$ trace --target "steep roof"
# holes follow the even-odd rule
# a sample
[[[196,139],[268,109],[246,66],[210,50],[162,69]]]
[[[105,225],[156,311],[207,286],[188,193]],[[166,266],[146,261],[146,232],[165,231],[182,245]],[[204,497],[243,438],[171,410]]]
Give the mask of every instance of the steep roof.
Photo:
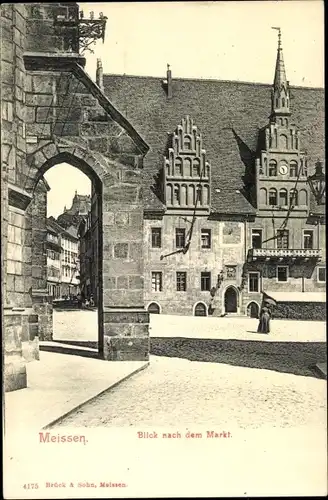
[[[211,195],[212,211],[229,213],[240,212],[254,212],[254,209],[243,194],[245,181],[250,176],[258,143],[259,131],[267,124],[271,109],[271,85],[233,81],[173,78],[172,85],[172,98],[168,100],[166,89],[161,78],[106,74],[104,78],[104,91],[107,96],[140,134],[151,148],[144,159],[144,177],[145,183],[144,196],[145,208],[154,209],[163,207],[156,179],[163,164],[163,156],[167,154],[168,140],[184,116],[189,115],[202,134],[204,147],[211,165],[212,190]],[[300,128],[302,149],[307,150],[309,161],[309,174],[316,160],[324,157],[324,90],[320,88],[290,87],[292,121]]]
[[[48,219],[47,217],[47,230],[54,233],[59,235],[60,234],[64,235],[67,239],[74,240],[74,241],[78,240],[77,231],[75,228],[71,228],[71,227],[67,230],[60,225],[53,217],[49,217]]]

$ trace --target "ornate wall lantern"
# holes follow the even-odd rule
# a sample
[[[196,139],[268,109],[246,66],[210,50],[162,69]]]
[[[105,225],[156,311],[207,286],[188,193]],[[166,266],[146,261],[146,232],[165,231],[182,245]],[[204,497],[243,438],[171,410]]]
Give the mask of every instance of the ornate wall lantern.
[[[318,204],[325,204],[325,174],[323,171],[323,167],[322,163],[319,159],[315,165],[315,173],[311,176],[307,177],[308,182],[311,190]]]

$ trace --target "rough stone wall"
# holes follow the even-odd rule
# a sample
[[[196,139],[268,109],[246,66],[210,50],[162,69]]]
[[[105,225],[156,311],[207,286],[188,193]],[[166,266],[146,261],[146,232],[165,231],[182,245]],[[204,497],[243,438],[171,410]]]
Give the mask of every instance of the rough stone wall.
[[[274,318],[288,319],[299,320],[322,321],[326,321],[326,303],[304,302],[279,302],[274,310]]]
[[[30,314],[31,298],[28,292],[30,286],[28,269],[31,257],[24,247],[28,234],[28,226],[25,220],[25,207],[29,200],[29,196],[24,192],[23,173],[25,166],[25,154],[26,150],[25,137],[24,108],[25,96],[24,90],[25,74],[23,55],[25,48],[26,22],[26,9],[24,4],[2,4],[1,9],[1,161],[2,165],[1,172],[2,203],[1,218],[2,270],[2,294],[4,307],[2,312],[4,332],[3,339],[5,390],[13,390],[26,387],[26,361],[31,359],[30,340],[30,331],[28,319]]]
[[[18,206],[14,207],[9,200],[9,207],[4,201],[8,198],[7,183],[22,185],[22,172],[24,168],[26,147],[25,140],[24,107],[25,96],[24,91],[25,72],[23,58],[26,30],[25,26],[26,14],[25,4],[6,4],[1,6],[1,102],[2,114],[1,122],[2,144],[2,187],[3,191],[2,204],[3,229],[2,240],[5,249],[4,254],[8,256],[7,267],[7,271],[11,276],[8,290],[6,283],[6,276],[4,276],[4,303],[22,306],[29,305],[28,297],[24,297],[24,285],[23,280],[25,259],[29,257],[23,254],[22,246],[25,236],[25,228],[24,213]],[[6,246],[8,236],[10,240],[10,246]]]
[[[6,273],[2,284],[4,298],[7,305],[4,316],[8,316],[7,325],[17,316],[15,330],[9,329],[5,334],[6,382],[8,390],[23,387],[26,382],[24,361],[33,358],[32,349],[26,344],[42,338],[51,338],[50,324],[51,306],[47,303],[46,276],[43,268],[46,263],[42,248],[43,214],[45,207],[45,197],[36,191],[37,184],[46,169],[57,163],[68,162],[84,171],[96,183],[101,202],[101,222],[99,256],[107,261],[102,279],[100,316],[101,324],[100,349],[106,359],[148,359],[149,348],[148,329],[148,316],[143,307],[142,278],[143,255],[133,253],[133,245],[139,246],[142,239],[142,186],[140,169],[147,146],[129,122],[114,108],[101,91],[83,71],[84,59],[78,56],[73,32],[56,26],[54,22],[58,15],[77,16],[79,7],[74,3],[51,4],[7,4],[1,6],[2,164],[2,263]],[[123,274],[122,268],[128,269],[128,290],[117,281],[114,294],[110,278]],[[117,328],[123,310],[126,328]],[[113,246],[103,249],[103,233],[107,236],[106,243]],[[18,364],[12,364],[14,350]],[[119,211],[129,216],[120,218]]]
[[[62,16],[67,19],[70,18],[76,19],[78,15],[78,5],[74,2],[67,3],[61,2],[55,2],[53,3],[34,3],[26,4],[28,18],[27,23],[27,39],[26,50],[33,52],[47,52],[52,53],[65,52],[68,48],[68,37],[64,35],[64,29],[54,24],[54,18],[58,16]],[[77,28],[73,27],[65,30],[67,35],[72,35],[73,42],[73,47],[76,53],[78,48],[76,43],[77,33]]]
[[[143,211],[141,170],[137,167],[141,164],[142,152],[124,128],[107,113],[89,89],[94,85],[83,71],[77,74],[73,72],[51,71],[35,72],[31,70],[27,76],[26,113],[27,118],[26,131],[28,146],[28,161],[29,165],[27,186],[32,189],[36,179],[44,172],[46,164],[60,163],[64,161],[78,167],[91,178],[102,201],[99,250],[100,264],[103,257],[101,311],[100,320],[103,324],[103,337],[100,341],[100,349],[104,348],[104,355],[109,359],[148,359],[149,348],[148,329],[148,313],[143,312],[143,259],[142,255],[143,223],[142,215]],[[134,318],[123,327],[120,323],[122,310],[126,319],[130,316],[124,312],[134,307],[138,313],[138,325],[133,324]],[[144,323],[139,325],[140,314],[144,314]]]

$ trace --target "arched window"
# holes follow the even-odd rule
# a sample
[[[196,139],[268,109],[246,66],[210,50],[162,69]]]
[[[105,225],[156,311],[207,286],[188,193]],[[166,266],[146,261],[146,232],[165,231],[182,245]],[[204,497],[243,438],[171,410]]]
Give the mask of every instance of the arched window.
[[[286,99],[282,98],[282,107],[285,107],[285,100]]]
[[[195,205],[196,199],[196,190],[194,185],[192,184],[193,185],[189,185],[189,194],[188,201],[189,199],[189,204]]]
[[[189,158],[185,158],[184,161],[185,167],[184,171],[186,176],[192,176],[192,160]]]
[[[267,190],[265,188],[261,188],[260,191],[259,201],[260,205],[267,205]]]
[[[280,148],[283,149],[287,149],[288,147],[288,139],[286,135],[285,134],[281,134],[280,137]]]
[[[174,187],[174,205],[180,205],[180,186],[177,184],[175,184]]]
[[[287,97],[286,102],[286,107],[290,106],[289,105],[289,101]],[[286,120],[286,126],[288,123],[287,118]]]
[[[188,188],[186,184],[183,184],[181,187],[181,205],[188,205]]]
[[[307,177],[308,173],[308,168],[307,168],[308,166],[307,159],[304,160],[303,171],[303,175]]]
[[[191,149],[192,141],[192,140],[190,136],[186,135],[184,138],[184,150],[189,150]]]
[[[200,184],[198,184],[196,189],[197,193],[197,203],[198,205],[202,205],[203,204],[202,187]]]
[[[299,193],[299,205],[306,206],[307,206],[308,202],[307,193],[307,191],[302,189]]]
[[[194,315],[197,316],[207,316],[207,309],[205,304],[201,302],[200,302],[196,304],[194,308]]]
[[[298,204],[298,193],[297,189],[291,189],[290,192],[290,205],[293,206],[297,206]]]
[[[298,165],[296,161],[295,160],[291,160],[293,161],[290,161],[290,167],[289,171],[290,173],[290,177],[297,177],[298,175]]]
[[[148,307],[148,312],[151,314],[160,314],[160,307],[156,302],[152,302]]]
[[[279,204],[283,206],[287,206],[288,203],[287,190],[283,188],[284,189],[280,189],[279,194]]]
[[[268,175],[271,176],[277,176],[277,162],[275,160],[271,160],[269,163]]]
[[[169,176],[170,176],[171,172],[170,173],[171,169],[171,166],[169,162],[167,163],[166,164],[166,175]]]
[[[269,191],[269,197],[268,204],[272,206],[277,206],[277,190],[275,188],[271,188]]]
[[[203,190],[203,203],[204,205],[208,205],[209,203],[209,185],[204,185]]]
[[[175,165],[175,170],[174,174],[177,176],[181,176],[183,175],[183,171],[182,162],[181,158],[176,158]]]
[[[276,108],[280,107],[279,106],[279,101],[277,97],[275,103]]]
[[[171,184],[167,184],[166,189],[166,204],[168,205],[172,205],[173,203],[173,188]]]
[[[193,176],[195,176],[199,177],[200,175],[200,163],[199,159],[194,159],[193,166]]]

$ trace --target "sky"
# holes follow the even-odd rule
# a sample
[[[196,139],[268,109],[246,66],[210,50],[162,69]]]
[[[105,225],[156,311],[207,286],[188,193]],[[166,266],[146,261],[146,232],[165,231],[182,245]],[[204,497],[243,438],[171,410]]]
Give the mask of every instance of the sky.
[[[107,18],[106,35],[104,45],[100,40],[93,48],[94,54],[86,53],[86,71],[95,80],[97,58],[101,57],[104,73],[158,76],[165,78],[167,63],[171,65],[172,77],[198,78],[272,83],[277,49],[277,31],[270,28],[277,25],[282,31],[282,40],[287,77],[291,85],[317,87],[324,87],[324,2],[317,0],[283,0],[277,1],[160,2],[78,3],[87,18],[92,10],[96,19],[101,11]],[[74,167],[57,166],[46,173],[46,178],[51,188],[48,198],[48,215],[57,216],[62,212],[65,204],[70,207],[76,188],[79,194],[90,194],[90,181]]]

